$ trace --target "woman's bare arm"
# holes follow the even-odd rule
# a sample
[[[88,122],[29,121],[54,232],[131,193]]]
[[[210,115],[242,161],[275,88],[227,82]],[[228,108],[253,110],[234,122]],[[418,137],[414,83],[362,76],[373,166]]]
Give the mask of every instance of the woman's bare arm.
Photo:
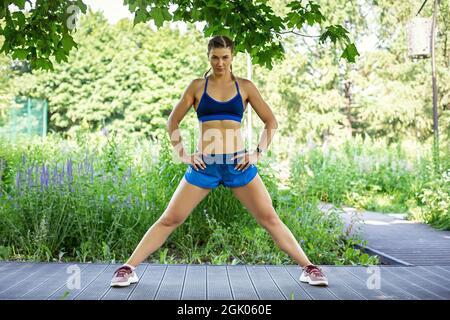
[[[187,155],[183,146],[180,133],[179,126],[180,123],[194,103],[195,98],[194,94],[195,92],[195,88],[198,79],[196,79],[191,81],[183,93],[180,100],[170,114],[167,121],[167,127],[171,143],[174,147],[178,155],[181,159]]]
[[[256,87],[251,80],[245,79],[244,80],[245,89],[248,94],[248,99],[252,107],[258,115],[261,120],[265,123],[265,127],[260,139],[259,144],[260,149],[267,150],[268,146],[271,142],[274,135],[278,127],[278,123],[269,105],[265,102],[260,93]]]

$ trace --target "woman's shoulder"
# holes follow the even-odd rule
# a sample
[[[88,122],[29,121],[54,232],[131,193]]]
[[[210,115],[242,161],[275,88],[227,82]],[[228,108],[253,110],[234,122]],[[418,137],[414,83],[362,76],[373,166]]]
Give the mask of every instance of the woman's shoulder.
[[[251,80],[247,79],[247,78],[235,76],[235,77],[239,82],[240,83],[247,84],[251,83]]]
[[[189,87],[194,87],[195,90],[200,84],[205,82],[205,78],[194,78],[196,79],[192,79],[189,84]]]
[[[235,76],[235,77],[238,82],[239,86],[240,86],[245,89],[249,87],[249,86],[254,83],[250,80],[246,78],[240,77]]]
[[[205,83],[206,79],[207,78],[202,77],[204,78],[196,78],[192,80],[192,83],[196,85],[203,84]]]

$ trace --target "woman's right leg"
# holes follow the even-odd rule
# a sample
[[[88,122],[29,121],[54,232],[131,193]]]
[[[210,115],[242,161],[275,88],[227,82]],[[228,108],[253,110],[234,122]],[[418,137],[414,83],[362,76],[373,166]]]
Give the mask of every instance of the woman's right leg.
[[[166,209],[159,219],[150,227],[126,263],[134,267],[135,267],[147,258],[148,256],[161,247],[168,237],[178,226],[182,224],[193,210],[206,196],[211,190],[210,188],[202,188],[189,183],[183,177],[172,197]]]

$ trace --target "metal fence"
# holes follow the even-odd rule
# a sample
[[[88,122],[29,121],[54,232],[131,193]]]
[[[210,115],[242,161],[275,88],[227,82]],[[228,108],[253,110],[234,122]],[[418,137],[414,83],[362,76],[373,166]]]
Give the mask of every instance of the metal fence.
[[[9,139],[13,139],[20,135],[26,135],[31,136],[33,135],[46,136],[48,119],[48,104],[46,99],[38,99],[27,97],[16,97],[14,105],[9,108],[7,119],[4,125],[0,127],[0,135]]]

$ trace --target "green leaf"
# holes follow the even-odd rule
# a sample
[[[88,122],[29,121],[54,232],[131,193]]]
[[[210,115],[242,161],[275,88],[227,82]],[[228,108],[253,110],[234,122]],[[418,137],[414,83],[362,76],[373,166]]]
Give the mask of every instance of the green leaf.
[[[133,2],[129,1],[128,0],[128,5],[129,11],[133,13],[134,12],[135,12],[138,7],[139,3],[136,1]],[[125,5],[127,1],[124,1],[124,5]]]
[[[64,34],[62,39],[61,40],[63,48],[68,53],[75,44],[74,40],[73,40],[72,36],[66,33],[67,34]]]
[[[51,32],[50,37],[52,41],[55,45],[56,47],[59,41],[59,38],[57,34],[55,32]]]
[[[342,54],[341,57],[347,59],[347,61],[351,62],[355,62],[355,58],[358,54],[359,57],[359,53],[354,43],[351,43],[347,45]]]
[[[87,9],[87,5],[85,3],[84,4],[82,0],[78,0],[77,2],[77,6],[79,7],[81,12],[85,14]]]
[[[147,12],[140,8],[136,11],[134,21],[134,25],[135,25],[141,22],[146,22],[147,20]]]
[[[207,7],[210,7],[218,9],[222,7],[220,7],[219,8],[218,2],[214,0],[209,0],[206,4]],[[221,6],[222,6],[223,3],[221,3]]]
[[[20,8],[18,9],[24,9],[25,7],[25,0],[14,0],[13,3],[18,7]]]
[[[17,21],[17,23],[21,29],[24,27],[25,23],[25,16],[22,12],[18,11],[14,12],[13,11],[12,15]]]
[[[168,12],[166,8],[163,8],[156,7],[151,9],[150,15],[154,20],[155,21],[155,25],[159,28],[162,26],[166,16],[167,16],[167,14],[171,17],[169,12]],[[165,17],[164,9],[167,11],[167,13]]]
[[[62,50],[58,49],[55,54],[56,61],[59,63],[63,61],[67,61],[68,60],[67,58],[67,54]]]
[[[23,60],[27,59],[28,53],[29,53],[28,50],[22,49],[16,49],[12,55],[12,58],[19,59],[19,60]]]
[[[172,16],[169,11],[168,8],[162,8],[162,11],[164,19],[168,21],[171,21],[172,17]]]

